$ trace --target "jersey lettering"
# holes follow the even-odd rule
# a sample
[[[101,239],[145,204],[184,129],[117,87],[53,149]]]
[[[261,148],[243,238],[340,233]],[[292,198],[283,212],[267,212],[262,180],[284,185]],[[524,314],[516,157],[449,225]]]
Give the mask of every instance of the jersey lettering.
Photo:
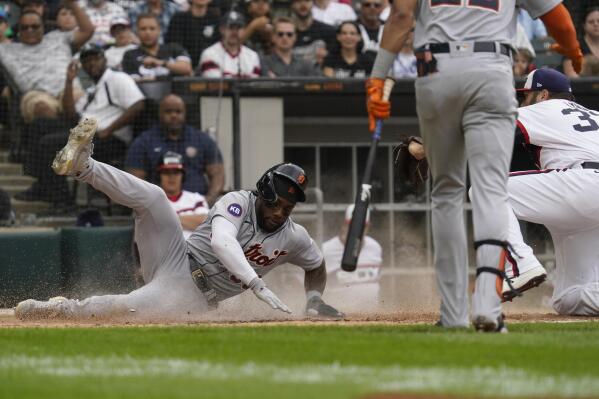
[[[462,4],[462,0],[430,0],[430,6],[431,8],[441,6],[461,6]]]
[[[564,115],[577,114],[578,118],[584,123],[572,125],[573,129],[579,132],[588,132],[595,131],[599,130],[599,124],[590,116],[592,115],[597,116],[599,113],[587,109],[575,103],[569,103],[572,107],[570,108],[562,109],[561,112]]]
[[[272,258],[267,256],[262,253],[262,244],[254,244],[247,249],[244,253],[248,261],[253,263],[258,266],[263,267],[270,266],[280,257],[288,254],[288,251],[275,249]]]

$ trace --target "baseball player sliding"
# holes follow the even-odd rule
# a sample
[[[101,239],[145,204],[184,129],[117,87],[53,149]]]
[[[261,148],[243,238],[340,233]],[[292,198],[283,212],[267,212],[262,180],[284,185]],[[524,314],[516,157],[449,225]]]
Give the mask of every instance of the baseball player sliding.
[[[473,186],[473,217],[477,275],[471,309],[471,320],[478,331],[505,331],[501,309],[501,286],[504,274],[503,267],[508,247],[508,213],[507,179],[512,148],[517,106],[513,85],[512,62],[517,15],[520,6],[535,18],[540,17],[558,43],[555,49],[571,58],[579,70],[582,56],[569,13],[559,0],[394,0],[390,16],[387,21],[371,77],[367,82],[367,107],[372,131],[375,120],[389,118],[390,103],[383,100],[383,84],[395,58],[415,24],[414,41],[418,75],[415,85],[417,111],[433,179],[432,202],[432,220],[435,264],[441,300],[441,316],[438,324],[444,327],[464,327],[469,325],[468,312],[467,246],[463,215],[467,164]]]
[[[92,159],[92,140],[98,124],[94,119],[85,119],[71,131],[67,144],[56,156],[52,167],[58,175],[71,175],[103,192],[116,202],[132,208],[135,214],[135,236],[139,249],[143,277],[146,285],[126,295],[108,295],[91,297],[81,301],[58,298],[48,301],[25,300],[16,306],[15,315],[20,319],[30,319],[54,317],[79,319],[132,317],[153,321],[190,319],[216,306],[218,302],[249,289],[260,299],[273,308],[288,313],[292,312],[265,284],[261,277],[280,264],[291,263],[305,269],[305,285],[308,299],[306,308],[307,314],[338,318],[344,315],[323,302],[321,298],[326,282],[326,269],[321,252],[303,227],[293,222],[289,217],[296,203],[304,201],[307,179],[302,169],[292,164],[279,164],[269,170],[259,179],[256,192],[239,191],[226,194],[212,208],[206,221],[185,242],[181,229],[181,224],[162,189],[122,171]]]
[[[574,101],[568,78],[559,72],[549,69],[540,69],[529,73],[524,87],[525,97],[518,114],[516,133],[517,141],[523,144],[533,156],[539,170],[511,173],[507,183],[510,207],[508,239],[518,256],[516,264],[506,262],[506,274],[512,286],[503,283],[503,297],[510,300],[517,295],[514,289],[522,293],[544,281],[547,273],[534,255],[532,249],[524,243],[517,219],[545,225],[551,233],[555,249],[556,265],[554,280],[553,307],[559,314],[599,316],[599,219],[599,166],[599,112],[587,109]],[[423,157],[422,146],[412,142],[409,149],[411,154],[417,158]]]

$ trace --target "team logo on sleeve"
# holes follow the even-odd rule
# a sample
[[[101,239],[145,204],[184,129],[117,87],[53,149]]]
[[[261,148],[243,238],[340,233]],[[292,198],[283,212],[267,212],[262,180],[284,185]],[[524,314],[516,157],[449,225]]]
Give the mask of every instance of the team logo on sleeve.
[[[234,204],[230,204],[227,208],[228,214],[229,212],[232,216],[239,217],[240,217],[242,213],[242,209],[240,205],[236,203],[232,203]]]

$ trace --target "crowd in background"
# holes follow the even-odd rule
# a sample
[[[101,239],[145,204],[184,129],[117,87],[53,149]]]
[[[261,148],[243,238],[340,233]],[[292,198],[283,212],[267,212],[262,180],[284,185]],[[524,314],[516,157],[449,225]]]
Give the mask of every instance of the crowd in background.
[[[95,116],[100,122],[94,157],[157,183],[156,167],[161,155],[170,150],[181,154],[186,164],[185,190],[201,192],[211,203],[225,183],[220,150],[210,137],[186,124],[184,104],[180,98],[168,97],[161,103],[159,113],[149,109],[143,93],[137,86],[138,82],[167,79],[178,76],[196,76],[224,79],[298,77],[361,78],[369,77],[390,8],[389,0],[362,0],[353,4],[350,0],[109,0],[21,0],[17,3],[0,1],[0,57],[2,98],[18,97],[23,126],[18,150],[27,173],[39,179],[30,189],[16,195],[16,199],[58,202],[73,196],[62,177],[54,176],[47,166],[54,151],[63,143],[68,128],[82,118]],[[569,60],[555,55],[547,59],[548,37],[542,22],[521,11],[518,22],[517,54],[514,58],[514,75],[523,77],[534,68],[548,65],[562,70],[571,77],[577,77]],[[599,6],[588,0],[565,1],[577,26],[581,47],[585,56],[581,76],[599,76]],[[410,37],[396,58],[392,71],[395,78],[416,78],[416,62]],[[145,126],[132,128],[138,120],[146,120]],[[155,118],[157,126],[146,122]]]

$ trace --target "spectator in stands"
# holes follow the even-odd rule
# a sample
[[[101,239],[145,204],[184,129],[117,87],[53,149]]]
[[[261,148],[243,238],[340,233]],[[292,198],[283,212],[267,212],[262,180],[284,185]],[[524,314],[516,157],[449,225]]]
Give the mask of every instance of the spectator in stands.
[[[15,83],[20,94],[22,94],[21,107],[24,119],[28,122],[32,121],[36,115],[50,109],[60,109],[60,103],[58,97],[64,87],[65,77],[64,72],[72,58],[72,49],[76,50],[92,36],[94,28],[85,12],[72,0],[64,2],[74,13],[79,29],[74,31],[67,32],[53,31],[44,35],[42,18],[37,14],[31,11],[23,13],[19,20],[19,43],[0,44],[0,61],[10,77]]]
[[[583,59],[582,69],[580,75],[582,77],[599,77],[599,58],[592,54],[586,54]]]
[[[579,40],[583,54],[584,55],[591,54],[599,58],[599,7],[594,6],[588,9],[585,15],[581,40]],[[563,64],[563,69],[565,74],[570,77],[576,77],[578,76],[574,70],[570,59],[564,59]]]
[[[313,0],[292,0],[291,8],[297,31],[297,38],[294,50],[294,55],[301,57],[305,60],[314,64],[321,66],[328,52],[327,48],[331,47],[335,41],[336,31],[334,27],[316,20],[312,16]]]
[[[383,24],[380,18],[380,15],[383,9],[383,0],[362,0],[360,7],[360,11],[359,15],[358,24],[363,43],[364,43],[362,52],[372,52],[375,57],[379,47],[379,43],[382,37],[383,29]]]
[[[60,4],[56,16],[56,26],[59,31],[64,32],[69,32],[75,30],[77,27],[77,22],[73,13],[71,9],[67,7],[63,4]]]
[[[534,58],[532,54],[528,49],[524,48],[519,48],[513,62],[513,72],[515,77],[526,77],[532,70],[536,69],[533,63]]]
[[[114,45],[110,46],[105,52],[108,67],[117,70],[122,70],[122,60],[126,51],[137,48],[137,38],[131,29],[129,21],[126,17],[117,17],[111,21],[110,32],[114,39]]]
[[[20,11],[21,15],[28,12],[33,12],[41,16],[43,23],[44,32],[48,33],[55,29],[55,25],[53,21],[49,21],[48,14],[48,8],[47,4],[45,0],[23,0],[20,4]],[[19,28],[19,24],[17,22],[12,28],[13,39],[18,37]]]
[[[16,195],[15,198],[25,201],[67,202],[70,197],[64,177],[55,175],[49,167],[55,154],[63,145],[67,132],[66,126],[72,126],[73,122],[88,117],[95,117],[100,124],[94,144],[94,157],[114,166],[121,166],[126,153],[127,144],[132,140],[132,133],[129,125],[144,108],[144,96],[130,76],[122,72],[112,71],[106,67],[106,61],[102,48],[94,45],[88,45],[80,52],[80,61],[84,70],[95,83],[87,89],[87,95],[76,101],[73,96],[73,82],[78,72],[78,61],[73,61],[69,64],[62,102],[63,114],[62,119],[51,124],[47,121],[41,125],[41,129],[37,129],[37,135],[28,139],[29,149],[25,167],[27,173],[37,178],[37,182],[29,189]]]
[[[263,58],[263,65],[262,72],[263,76],[274,77],[283,77],[320,76],[321,72],[314,64],[306,61],[298,57],[293,54],[293,46],[296,40],[296,30],[292,19],[281,17],[274,21],[274,31],[272,37],[273,44],[274,44],[272,53]]]
[[[359,32],[358,23],[351,21],[347,21],[340,24],[337,30],[336,41],[336,45],[325,59],[323,66],[323,72],[325,76],[339,78],[364,78],[368,77],[372,69],[374,59],[369,53],[362,53],[363,43]]]
[[[191,60],[189,55],[181,45],[176,43],[169,43],[161,45],[159,42],[160,32],[160,26],[157,18],[152,14],[140,14],[137,18],[137,31],[140,42],[140,47],[125,52],[122,62],[123,71],[131,75],[137,80],[153,80],[159,77],[180,76],[188,76],[192,74]]]
[[[355,21],[357,18],[356,14],[353,8],[349,5],[337,2],[333,0],[314,0],[312,11],[312,15],[315,20],[331,25],[336,26],[340,25],[343,21]]]
[[[350,205],[346,210],[344,222],[339,230],[338,235],[323,243],[322,250],[326,265],[327,273],[327,291],[324,295],[328,298],[327,302],[334,303],[338,302],[358,310],[373,310],[380,302],[380,275],[382,264],[382,246],[371,236],[366,235],[370,224],[370,211],[367,211],[365,229],[355,272],[346,272],[341,269],[341,263],[348,229],[353,215],[354,205]]]
[[[75,103],[73,96],[72,83],[78,71],[78,62],[72,62],[69,67],[62,103],[65,115],[69,119],[93,117],[98,120],[98,130],[96,134],[97,141],[94,156],[98,157],[103,151],[99,147],[109,147],[105,152],[110,153],[110,158],[124,158],[126,147],[132,140],[133,136],[130,125],[144,108],[144,96],[133,79],[125,73],[112,70],[107,67],[107,61],[101,47],[93,45],[88,45],[81,51],[80,58],[81,65],[85,72],[92,78],[94,85],[88,88],[85,95]],[[122,155],[113,149],[124,149]],[[108,157],[99,156],[104,160]],[[121,143],[114,143],[117,139]]]
[[[122,7],[110,1],[104,0],[84,0],[84,4],[83,8],[90,18],[95,28],[95,32],[90,42],[99,46],[106,46],[115,42],[110,32],[111,21],[118,17],[126,17],[126,14]]]
[[[185,169],[183,155],[168,150],[164,155],[158,168],[158,172],[160,181],[160,186],[165,192],[173,209],[177,214],[182,225],[183,235],[186,240],[193,232],[206,218],[209,211],[209,206],[204,196],[196,192],[191,192],[183,189],[183,182],[185,178]]]
[[[219,18],[218,13],[212,8],[208,8],[212,0],[191,0],[191,5],[188,11],[175,14],[171,21],[168,31],[165,37],[165,43],[177,43],[183,46],[190,54],[192,65],[197,65],[201,54],[206,48],[215,43],[220,39],[219,31],[218,27],[219,23]]]
[[[209,78],[255,78],[261,76],[261,70],[260,59],[257,53],[242,44],[241,37],[243,34],[245,23],[243,16],[239,12],[231,11],[223,16],[220,23],[220,28],[221,40],[208,48],[202,53],[196,74]]]
[[[413,44],[414,34],[412,30],[409,35],[397,56],[393,64],[392,71],[393,77],[397,79],[402,78],[417,78],[417,73],[416,58],[413,49]]]
[[[140,16],[149,14],[154,15],[159,24],[159,42],[163,44],[163,36],[168,30],[172,17],[179,11],[176,4],[168,0],[143,0],[138,3],[138,5],[129,11],[129,18],[134,27],[139,28],[137,22]],[[140,36],[139,32],[136,33]]]
[[[12,42],[12,40],[10,39],[8,34],[10,30],[10,26],[9,25],[7,16],[5,11],[4,10],[0,10],[0,44],[4,44]]]
[[[273,26],[271,22],[270,9],[270,0],[244,0],[246,7],[246,14],[248,22],[240,36],[243,43],[253,50],[262,54],[269,54],[271,49],[272,42],[271,39],[273,30]]]
[[[523,28],[529,40],[547,38],[547,31],[543,23],[540,19],[533,20],[525,9],[520,9],[518,16],[518,22]]]
[[[225,178],[222,156],[217,145],[208,135],[185,123],[185,105],[181,97],[172,94],[165,97],[160,103],[159,114],[160,124],[144,132],[133,141],[126,158],[125,166],[127,171],[140,178],[145,179],[155,184],[159,184],[159,178],[157,168],[164,154],[169,150],[183,155],[186,174],[183,184],[184,189],[191,192],[198,192],[206,197],[209,204],[213,204],[223,190]]]

